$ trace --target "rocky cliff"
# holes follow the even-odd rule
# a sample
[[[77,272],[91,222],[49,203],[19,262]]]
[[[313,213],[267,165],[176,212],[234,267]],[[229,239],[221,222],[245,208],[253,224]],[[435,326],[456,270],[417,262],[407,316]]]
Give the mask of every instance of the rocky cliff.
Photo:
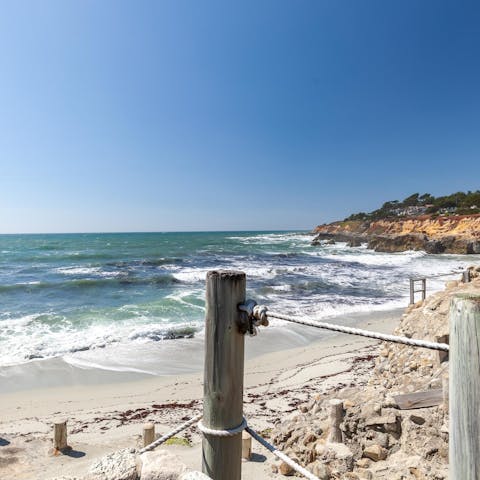
[[[384,219],[373,221],[345,221],[317,226],[314,230],[315,237],[312,244],[319,244],[323,241],[346,241],[352,246],[356,246],[362,243],[368,243],[368,247],[380,252],[398,252],[408,250],[424,250],[429,253],[450,253],[467,254],[480,253],[480,215],[447,216],[431,216],[427,215],[407,218]]]

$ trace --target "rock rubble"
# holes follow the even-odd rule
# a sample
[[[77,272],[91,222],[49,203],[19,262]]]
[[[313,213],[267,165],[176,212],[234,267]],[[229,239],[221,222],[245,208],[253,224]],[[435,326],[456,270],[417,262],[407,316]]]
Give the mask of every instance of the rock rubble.
[[[277,422],[270,439],[277,447],[324,480],[348,479],[355,480],[374,479],[378,480],[389,479],[446,480],[448,476],[448,407],[443,403],[430,407],[400,411],[394,397],[401,394],[444,388],[448,383],[448,353],[384,342],[379,346],[375,366],[365,388],[355,387],[315,396],[307,404],[303,404],[287,419]],[[448,312],[452,295],[462,292],[480,292],[480,266],[469,268],[471,282],[451,281],[446,283],[446,289],[429,297],[424,301],[408,307],[394,334],[434,341],[448,343]],[[332,417],[332,399],[343,400],[343,417],[340,423]],[[273,471],[289,475],[294,473],[283,464],[275,463],[272,467]],[[341,431],[341,440],[330,433],[339,427]],[[331,441],[334,437],[341,441]]]

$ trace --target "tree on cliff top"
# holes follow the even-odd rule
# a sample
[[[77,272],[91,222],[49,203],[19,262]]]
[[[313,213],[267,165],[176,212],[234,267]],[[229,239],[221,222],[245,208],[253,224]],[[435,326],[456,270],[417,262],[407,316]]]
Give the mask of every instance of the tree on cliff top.
[[[421,194],[415,193],[407,197],[402,201],[395,200],[387,201],[378,209],[368,213],[361,212],[351,215],[344,220],[374,220],[424,214],[449,214],[453,213],[462,214],[471,214],[480,213],[480,190],[477,191],[459,192],[444,196],[436,197],[428,193]],[[419,207],[417,210],[410,207]]]

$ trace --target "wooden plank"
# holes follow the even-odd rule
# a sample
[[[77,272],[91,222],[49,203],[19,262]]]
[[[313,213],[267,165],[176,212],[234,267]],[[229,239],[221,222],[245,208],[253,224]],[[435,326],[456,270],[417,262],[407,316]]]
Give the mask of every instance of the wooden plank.
[[[449,478],[463,480],[478,480],[480,476],[480,334],[480,294],[458,294],[452,300],[450,311],[450,341],[449,410],[450,418],[449,441],[449,457],[450,465]]]
[[[203,414],[203,423],[207,428],[218,429],[230,429],[238,426],[242,423],[243,415],[244,338],[244,334],[240,331],[241,316],[237,305],[245,302],[246,288],[246,277],[243,272],[229,271],[210,271],[207,275],[206,302],[204,393]],[[202,472],[214,480],[240,480],[241,476],[242,435],[240,433],[234,436],[222,437],[205,434],[202,443]]]
[[[443,389],[431,389],[431,390],[406,394],[398,395],[393,397],[399,409],[404,410],[428,407],[435,406],[439,405],[443,403]]]

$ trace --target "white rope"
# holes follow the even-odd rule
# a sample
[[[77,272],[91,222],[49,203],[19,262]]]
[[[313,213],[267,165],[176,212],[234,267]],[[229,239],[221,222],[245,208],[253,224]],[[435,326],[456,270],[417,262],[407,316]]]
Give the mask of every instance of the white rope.
[[[190,427],[197,422],[202,418],[203,414],[198,414],[189,420],[179,426],[173,430],[146,446],[139,451],[139,454],[142,454],[146,452],[150,451],[154,449],[172,437],[184,430]]]
[[[266,448],[274,455],[292,467],[296,471],[303,475],[310,480],[320,480],[319,478],[291,459],[264,439],[256,432],[248,426],[247,421],[244,416],[241,424],[235,428],[222,430],[211,429],[204,426],[200,420],[203,416],[203,414],[198,414],[176,428],[145,447],[139,451],[139,455],[152,450],[180,432],[190,427],[197,422],[198,429],[204,434],[222,437],[228,437],[236,435],[245,430],[256,440]]]
[[[198,422],[197,427],[202,433],[214,436],[225,437],[234,436],[240,433],[247,428],[247,421],[244,416],[240,425],[231,429],[225,429],[221,430],[205,427],[201,421]]]
[[[295,323],[349,334],[362,336],[390,342],[398,343],[413,346],[442,351],[449,351],[449,345],[444,343],[438,343],[422,340],[415,339],[370,331],[357,328],[349,327],[323,322],[311,321],[303,320],[292,317],[286,315],[268,311],[267,314],[270,317],[279,319]]]
[[[261,444],[267,449],[274,455],[286,463],[296,471],[311,480],[321,480],[312,473],[301,466],[264,439],[255,431],[250,427],[246,426],[246,431],[257,441]]]

